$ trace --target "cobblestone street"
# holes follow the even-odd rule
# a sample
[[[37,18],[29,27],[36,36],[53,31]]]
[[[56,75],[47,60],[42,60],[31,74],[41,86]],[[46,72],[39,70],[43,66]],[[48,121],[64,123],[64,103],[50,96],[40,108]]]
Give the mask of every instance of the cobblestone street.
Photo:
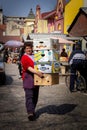
[[[19,76],[18,71],[18,66],[15,64],[5,64],[6,72],[6,83],[7,84],[0,86],[0,130],[87,130],[87,94],[85,93],[77,92],[71,93],[65,85],[64,81],[64,77],[61,76],[59,80],[59,84],[57,85],[40,87],[39,98],[38,103],[36,109],[36,113],[37,117],[36,121],[31,122],[28,120],[26,111],[25,106],[25,97],[24,92],[22,86],[22,79],[19,79],[18,76]]]

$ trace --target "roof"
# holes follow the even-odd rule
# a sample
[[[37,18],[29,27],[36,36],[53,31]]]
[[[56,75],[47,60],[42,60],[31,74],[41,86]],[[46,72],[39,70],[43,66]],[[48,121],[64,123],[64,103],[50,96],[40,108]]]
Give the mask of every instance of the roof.
[[[58,34],[46,33],[36,34],[38,33],[35,34],[31,33],[29,35],[30,39],[48,39],[49,38],[58,39],[60,44],[62,43],[65,44],[63,43],[68,44],[74,44],[73,40],[77,40],[77,38],[75,37],[70,39],[70,38],[63,34],[57,33]],[[79,39],[79,38],[78,37],[78,39]]]
[[[70,33],[74,27],[77,21],[78,22],[79,19],[81,14],[85,16],[85,20],[87,21],[87,7],[83,7],[79,9],[79,11],[76,16],[72,23],[70,26],[67,31],[68,31],[68,33],[70,34]],[[82,36],[82,35],[84,36],[84,35],[87,35],[87,28],[83,26],[83,24],[85,24],[87,26],[87,22],[83,21],[84,23],[82,24],[81,22],[78,24],[78,30],[79,30],[79,33],[75,31],[77,31],[77,29],[73,31],[75,32],[75,34],[74,33],[73,34],[75,36],[76,35],[76,36]],[[82,25],[80,26],[80,24]],[[82,26],[82,29],[81,29]],[[80,26],[80,27],[79,26]],[[83,30],[84,30],[84,31]],[[77,34],[76,33],[77,33]]]
[[[46,19],[53,16],[53,18],[56,13],[57,6],[56,4],[56,8],[53,10],[49,12],[42,13],[42,18],[45,19]],[[64,0],[62,1],[64,6],[65,8],[65,5],[71,0]],[[60,1],[57,1],[57,5],[58,3]]]
[[[57,10],[53,10],[49,12],[42,13],[42,18],[45,19],[46,19],[54,15],[55,15],[56,11]]]

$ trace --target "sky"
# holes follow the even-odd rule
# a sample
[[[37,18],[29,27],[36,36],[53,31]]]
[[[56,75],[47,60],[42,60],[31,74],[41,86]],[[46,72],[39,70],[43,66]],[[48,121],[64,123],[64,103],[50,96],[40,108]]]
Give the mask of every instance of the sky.
[[[50,11],[54,9],[57,3],[57,0],[0,0],[0,8],[4,9],[3,10],[3,14],[6,16],[14,16],[23,17],[27,17],[31,8],[32,8],[32,9],[35,15],[36,9],[36,5],[40,5],[41,9],[41,13]]]

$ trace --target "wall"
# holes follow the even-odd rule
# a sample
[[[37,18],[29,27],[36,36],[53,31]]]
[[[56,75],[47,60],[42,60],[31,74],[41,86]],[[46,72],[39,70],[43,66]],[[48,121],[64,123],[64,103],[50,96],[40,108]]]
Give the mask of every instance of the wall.
[[[13,21],[9,21],[8,23],[7,21],[6,28],[6,36],[20,36],[20,26]]]
[[[83,2],[84,7],[87,7],[87,0],[84,0],[84,4]]]
[[[48,31],[47,24],[47,20],[38,20],[38,26],[37,24],[38,28],[37,32],[40,33],[47,33]]]
[[[80,1],[76,0],[72,0],[66,5],[65,9],[64,18],[64,34],[67,34],[67,30],[69,26],[70,26],[74,19],[79,10],[79,8],[83,6],[83,4],[84,0],[78,0]]]

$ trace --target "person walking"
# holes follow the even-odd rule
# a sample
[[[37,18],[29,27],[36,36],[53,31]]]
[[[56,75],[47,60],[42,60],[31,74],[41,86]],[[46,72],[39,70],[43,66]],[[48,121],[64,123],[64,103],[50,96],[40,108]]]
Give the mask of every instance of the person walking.
[[[24,52],[25,52],[21,58],[22,71],[23,87],[25,92],[26,108],[28,114],[28,118],[30,121],[34,121],[35,119],[35,110],[38,99],[39,90],[39,86],[34,86],[34,74],[35,74],[42,78],[43,77],[43,73],[39,71],[36,71],[34,68],[34,58],[32,53],[33,51],[33,47],[31,43],[28,42],[24,44]]]

